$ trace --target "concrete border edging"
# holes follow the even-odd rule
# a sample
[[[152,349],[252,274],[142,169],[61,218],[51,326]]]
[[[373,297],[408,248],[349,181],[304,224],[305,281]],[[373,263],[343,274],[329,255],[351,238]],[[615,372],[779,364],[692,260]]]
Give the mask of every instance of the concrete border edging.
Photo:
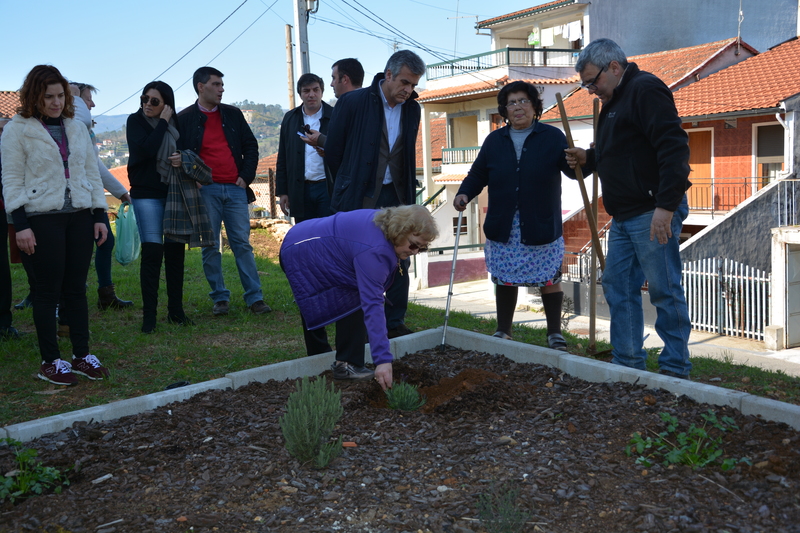
[[[572,376],[591,382],[617,382],[640,383],[650,388],[658,388],[689,397],[701,403],[734,407],[746,415],[756,415],[768,420],[784,423],[800,431],[800,406],[756,396],[750,394],[619,366],[542,347],[514,342],[456,328],[448,328],[446,343],[456,348],[503,355],[516,362],[539,364],[557,368]],[[334,352],[321,354],[230,373],[223,378],[71,412],[7,426],[0,428],[0,438],[8,437],[23,442],[70,428],[74,422],[100,422],[142,413],[171,403],[185,400],[199,393],[214,389],[236,389],[255,381],[282,380],[320,374],[329,368],[334,359]],[[391,349],[398,360],[407,354],[437,347],[441,344],[442,327],[389,340]]]

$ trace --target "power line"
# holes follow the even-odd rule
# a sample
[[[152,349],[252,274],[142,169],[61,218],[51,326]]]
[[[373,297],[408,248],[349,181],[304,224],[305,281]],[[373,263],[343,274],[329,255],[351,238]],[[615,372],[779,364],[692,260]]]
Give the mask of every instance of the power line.
[[[245,0],[204,37],[182,56],[161,73],[153,78],[153,80],[157,79],[161,77],[196,48],[210,36],[243,6],[249,0]],[[140,91],[137,91],[113,107],[99,114],[98,116],[102,116],[123,104],[132,98],[138,95]]]

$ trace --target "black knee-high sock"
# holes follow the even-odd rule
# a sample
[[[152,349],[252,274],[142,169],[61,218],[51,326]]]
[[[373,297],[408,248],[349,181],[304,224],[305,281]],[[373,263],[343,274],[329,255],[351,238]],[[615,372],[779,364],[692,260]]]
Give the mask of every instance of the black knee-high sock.
[[[511,336],[512,324],[518,296],[518,287],[512,286],[496,285],[496,302],[498,330],[510,336]]]
[[[555,333],[561,333],[561,324],[562,308],[564,293],[562,292],[556,292],[554,293],[541,293],[542,301],[546,318],[548,335]]]

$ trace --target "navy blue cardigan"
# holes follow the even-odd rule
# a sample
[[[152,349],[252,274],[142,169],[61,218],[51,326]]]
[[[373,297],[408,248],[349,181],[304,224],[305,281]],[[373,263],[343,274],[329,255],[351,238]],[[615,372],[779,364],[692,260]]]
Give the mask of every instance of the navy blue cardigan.
[[[565,134],[553,126],[537,123],[525,141],[519,164],[517,164],[515,148],[509,134],[510,125],[494,131],[487,136],[475,161],[456,194],[465,194],[471,200],[488,186],[488,208],[484,225],[485,238],[498,242],[508,243],[515,209],[520,209],[521,243],[528,245],[543,245],[554,241],[562,235],[561,202],[561,172],[574,179],[575,173],[567,164],[564,150],[568,147]]]

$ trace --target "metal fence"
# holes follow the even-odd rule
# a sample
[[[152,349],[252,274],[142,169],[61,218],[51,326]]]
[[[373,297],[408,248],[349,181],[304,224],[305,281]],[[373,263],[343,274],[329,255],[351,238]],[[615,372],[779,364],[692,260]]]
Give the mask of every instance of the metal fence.
[[[507,66],[524,66],[533,67],[556,66],[574,66],[581,50],[565,49],[527,48],[503,48],[497,50],[455,59],[449,61],[428,65],[426,71],[426,81],[488,69]]]
[[[728,336],[736,336],[764,340],[765,327],[770,323],[770,275],[760,270],[729,259],[718,257],[683,263],[682,282],[686,296],[692,327],[697,330],[706,331]]]

